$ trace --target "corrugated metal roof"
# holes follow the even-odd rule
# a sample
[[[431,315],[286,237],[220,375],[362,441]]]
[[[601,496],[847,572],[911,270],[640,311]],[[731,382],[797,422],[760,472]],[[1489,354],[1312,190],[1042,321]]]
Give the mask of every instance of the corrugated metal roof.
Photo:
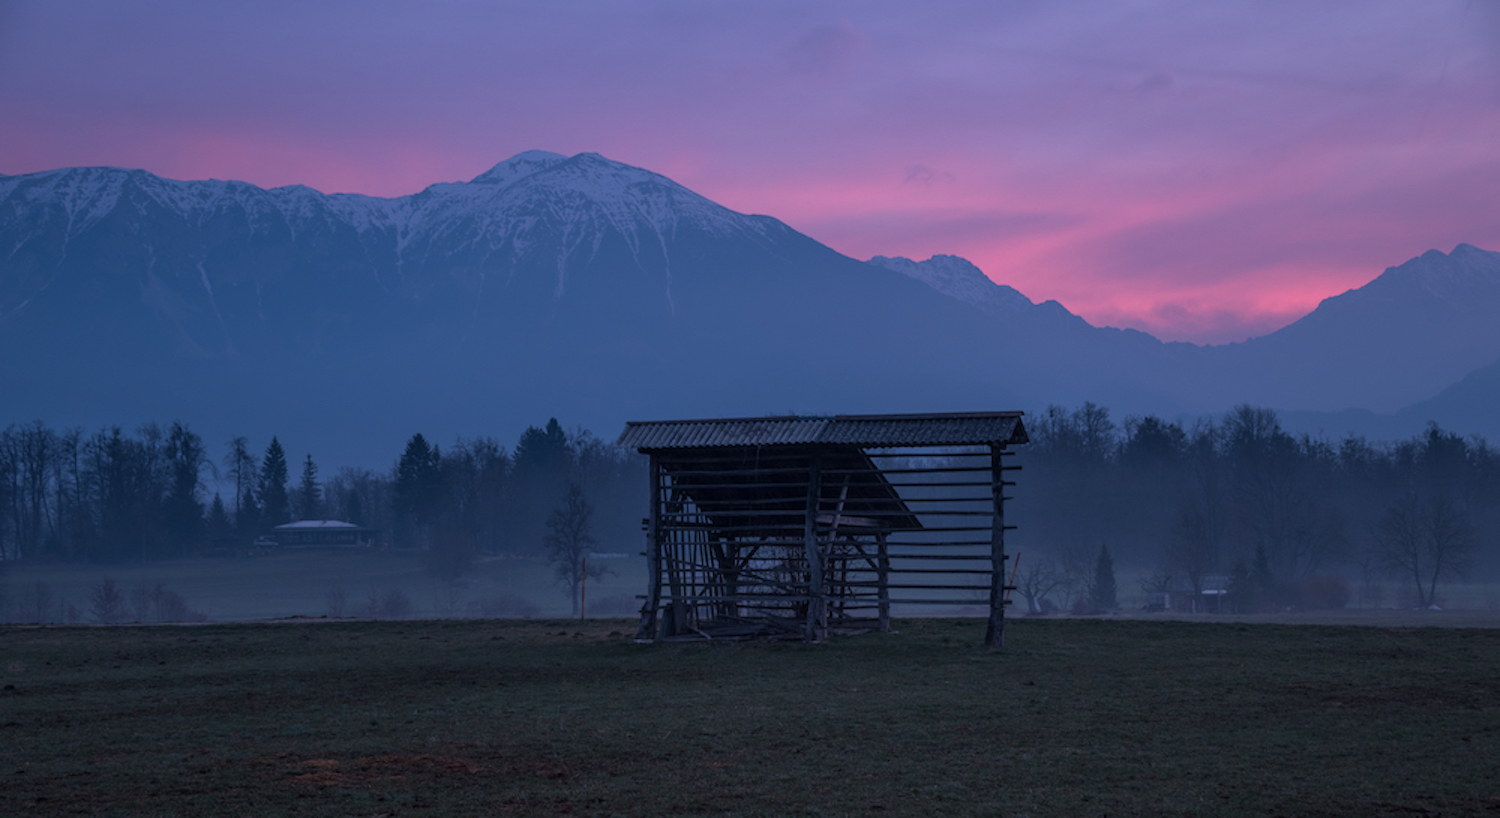
[[[785,446],[820,444],[855,446],[867,448],[988,444],[992,443],[1019,444],[1029,442],[1019,412],[888,415],[839,415],[831,417],[777,416],[715,420],[645,421],[627,423],[616,445],[644,451],[671,449]]]

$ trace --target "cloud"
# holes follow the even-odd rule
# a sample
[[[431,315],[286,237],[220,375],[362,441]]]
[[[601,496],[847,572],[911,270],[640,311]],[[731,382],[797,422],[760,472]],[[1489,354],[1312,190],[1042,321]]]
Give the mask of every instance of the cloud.
[[[903,183],[907,185],[930,186],[937,183],[952,183],[956,181],[951,173],[936,171],[925,165],[918,164],[911,167],[907,173]]]
[[[824,76],[840,74],[850,68],[859,52],[868,44],[867,37],[846,18],[831,24],[817,25],[797,36],[784,52],[789,69],[794,73]]]

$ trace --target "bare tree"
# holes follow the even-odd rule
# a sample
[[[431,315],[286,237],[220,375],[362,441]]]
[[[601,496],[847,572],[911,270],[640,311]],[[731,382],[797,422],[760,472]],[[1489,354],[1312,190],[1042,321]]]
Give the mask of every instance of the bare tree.
[[[1064,579],[1050,559],[1044,558],[1029,563],[1026,570],[1020,572],[1016,588],[1026,601],[1029,613],[1042,613],[1042,602],[1050,592],[1063,585]]]
[[[553,563],[558,583],[562,585],[572,601],[572,615],[580,615],[580,589],[586,575],[597,578],[604,575],[603,566],[596,561],[595,566],[586,566],[585,555],[597,543],[591,532],[590,518],[593,510],[577,483],[570,483],[562,506],[555,510],[547,520],[548,533],[544,539],[549,561]]]
[[[1436,583],[1441,579],[1465,576],[1473,566],[1475,538],[1467,516],[1457,504],[1445,497],[1432,497],[1424,501],[1410,495],[1391,504],[1373,531],[1372,543],[1379,558],[1389,569],[1412,579],[1422,608],[1435,604]]]
[[[1191,586],[1194,599],[1201,599],[1204,576],[1214,569],[1217,561],[1217,540],[1211,521],[1196,501],[1190,500],[1184,505],[1165,554],[1166,568],[1186,578]]]
[[[1073,545],[1064,549],[1060,557],[1058,571],[1060,578],[1059,587],[1063,588],[1068,595],[1068,605],[1069,609],[1079,606],[1080,602],[1087,599],[1094,571],[1094,556],[1085,545]]]

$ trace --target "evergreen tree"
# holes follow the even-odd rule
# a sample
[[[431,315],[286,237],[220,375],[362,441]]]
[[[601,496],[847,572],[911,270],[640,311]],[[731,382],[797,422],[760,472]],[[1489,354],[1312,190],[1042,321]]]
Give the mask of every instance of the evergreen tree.
[[[207,518],[207,536],[211,541],[229,538],[233,532],[233,525],[230,521],[226,507],[220,495],[216,492],[209,506]]]
[[[346,522],[361,526],[365,525],[365,515],[363,501],[361,495],[357,489],[351,489],[348,494],[345,509]]]
[[[1255,549],[1252,570],[1253,579],[1258,590],[1264,594],[1272,591],[1275,586],[1275,578],[1267,549],[1263,544],[1258,544]]]
[[[317,480],[317,467],[309,453],[305,460],[297,496],[296,511],[299,519],[307,520],[323,518],[323,501],[321,489]]]
[[[1234,564],[1228,583],[1227,589],[1232,610],[1236,613],[1254,613],[1257,609],[1259,596],[1250,566],[1245,560],[1241,559]]]
[[[1090,586],[1090,603],[1095,610],[1110,611],[1118,609],[1117,590],[1113,561],[1106,545],[1101,545],[1095,568],[1094,576]]]
[[[512,489],[505,498],[508,514],[512,520],[514,541],[523,548],[532,548],[547,535],[545,509],[554,508],[565,501],[570,481],[576,478],[574,452],[567,435],[557,420],[552,417],[544,428],[528,427],[516,443],[512,463]]]
[[[437,447],[429,445],[419,432],[410,439],[397,465],[394,486],[394,501],[397,512],[406,516],[420,528],[430,525],[440,512],[441,496],[441,455]]]
[[[253,538],[260,530],[260,509],[252,487],[247,486],[238,505],[238,510],[235,516],[235,528],[239,536],[246,539]]]
[[[288,471],[284,451],[277,438],[273,437],[262,460],[257,492],[260,505],[260,526],[262,531],[268,531],[280,525],[290,522],[289,500],[287,491]]]

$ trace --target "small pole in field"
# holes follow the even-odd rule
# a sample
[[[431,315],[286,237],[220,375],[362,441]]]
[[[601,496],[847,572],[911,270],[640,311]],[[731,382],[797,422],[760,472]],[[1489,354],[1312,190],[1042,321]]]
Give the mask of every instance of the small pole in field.
[[[1019,567],[1020,555],[1019,550],[1015,556],[1015,560],[1012,567],[1012,572],[1009,583],[1007,583],[1007,587],[1004,598],[1008,601],[1011,595],[1011,590],[1015,585],[1015,578]]]
[[[586,619],[586,591],[587,569],[587,559],[586,555],[582,555],[581,559],[582,563],[581,567],[582,571],[580,591],[580,620]]]

